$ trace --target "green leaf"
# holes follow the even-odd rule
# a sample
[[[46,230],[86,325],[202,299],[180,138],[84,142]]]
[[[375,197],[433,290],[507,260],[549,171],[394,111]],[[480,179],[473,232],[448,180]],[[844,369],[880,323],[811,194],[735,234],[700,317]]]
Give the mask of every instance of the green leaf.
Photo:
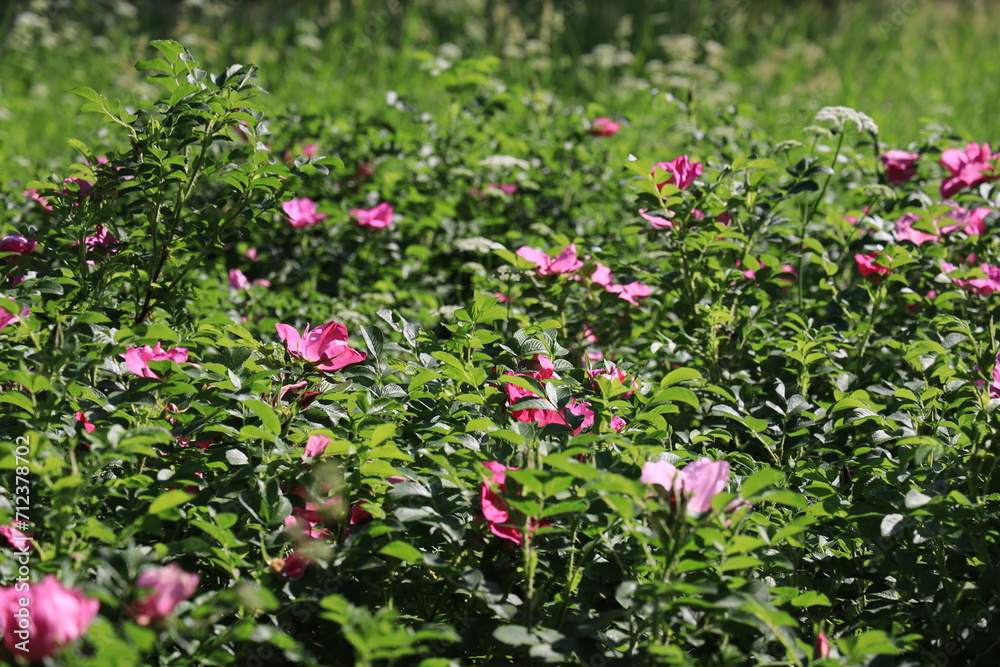
[[[159,514],[169,509],[179,506],[195,496],[179,489],[175,489],[163,493],[152,502],[147,511],[148,514]]]
[[[420,551],[408,543],[399,540],[388,543],[379,550],[378,553],[403,560],[403,561],[416,563],[423,562],[423,557]]]
[[[273,408],[265,402],[255,399],[243,401],[243,405],[249,408],[260,420],[266,430],[272,435],[280,435],[282,428],[281,420]]]
[[[740,490],[741,497],[750,498],[756,495],[763,489],[785,481],[785,475],[781,472],[773,468],[767,467],[758,471],[743,481]]]

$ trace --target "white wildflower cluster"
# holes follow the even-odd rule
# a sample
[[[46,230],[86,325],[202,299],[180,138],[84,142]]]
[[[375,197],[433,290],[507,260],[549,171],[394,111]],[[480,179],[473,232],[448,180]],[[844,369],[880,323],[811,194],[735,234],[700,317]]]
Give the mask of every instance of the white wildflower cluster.
[[[858,132],[868,132],[872,134],[878,134],[879,130],[878,125],[867,115],[849,107],[839,106],[828,106],[820,109],[814,118],[814,122],[830,122],[836,132],[844,131],[849,123],[853,123]]]
[[[476,237],[465,238],[456,240],[455,244],[455,248],[460,251],[467,252],[474,252],[482,254],[488,254],[495,249],[505,248],[502,244],[483,237]]]

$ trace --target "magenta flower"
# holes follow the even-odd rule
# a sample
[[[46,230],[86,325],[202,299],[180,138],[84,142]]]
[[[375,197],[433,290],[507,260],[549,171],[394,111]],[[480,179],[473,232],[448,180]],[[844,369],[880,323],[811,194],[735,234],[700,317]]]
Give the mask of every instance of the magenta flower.
[[[317,370],[329,372],[339,370],[348,365],[366,360],[366,353],[357,351],[348,346],[348,333],[345,325],[333,321],[311,329],[308,324],[302,334],[287,324],[275,324],[280,337],[290,354],[316,365]]]
[[[330,438],[321,434],[313,434],[309,436],[304,448],[303,458],[315,458],[323,455],[328,445],[332,442]]]
[[[644,463],[640,480],[641,482],[660,486],[668,497],[682,502],[687,512],[694,514],[701,514],[710,510],[712,498],[724,490],[729,476],[729,464],[725,461],[713,461],[707,458],[703,458],[680,469],[665,461]]]
[[[664,211],[664,216],[657,215],[648,213],[649,209],[642,208],[637,211],[639,215],[650,223],[653,227],[658,229],[671,228],[674,226],[674,222],[665,216],[672,216],[674,215],[672,211]]]
[[[595,418],[595,414],[589,402],[585,402],[575,399],[571,399],[566,406],[566,411],[578,417],[583,417],[579,425],[571,428],[572,435],[578,435],[593,425]]]
[[[86,433],[93,433],[97,427],[92,423],[88,419],[84,412],[77,412],[73,415],[75,420],[81,422],[81,423]]]
[[[327,214],[317,212],[317,204],[308,198],[294,198],[290,201],[282,202],[281,206],[286,215],[286,218],[293,227],[300,228],[311,226],[316,224],[328,216]]]
[[[962,279],[949,276],[954,283],[960,287],[964,288],[968,291],[984,296],[992,294],[1000,289],[1000,267],[985,263],[981,263],[978,268],[985,276],[981,278],[977,277],[968,279]],[[948,274],[961,268],[949,263],[945,262],[942,265],[942,272]]]
[[[309,557],[297,551],[292,551],[287,557],[276,559],[272,562],[272,566],[284,577],[297,580],[302,578],[305,574],[309,565],[312,561]]]
[[[574,273],[583,266],[583,262],[577,259],[576,244],[570,244],[555,258],[535,248],[524,246],[517,251],[517,255],[536,264],[536,272],[539,276],[556,275],[566,275]]]
[[[922,218],[918,215],[909,211],[896,220],[894,231],[898,241],[909,241],[918,246],[926,242],[939,240],[939,236],[936,234],[920,230],[913,227],[914,223]]]
[[[314,158],[318,155],[319,147],[317,144],[308,143],[302,145],[301,152],[302,156],[308,159]]]
[[[650,296],[652,293],[652,287],[638,282],[633,282],[626,284],[616,284],[607,288],[607,292],[617,293],[620,299],[624,300],[635,306],[639,305],[636,299]]]
[[[610,423],[610,427],[613,431],[618,432],[622,431],[626,427],[627,423],[622,417],[616,415],[611,418]]]
[[[1000,158],[1000,153],[991,154],[988,143],[979,144],[971,143],[966,146],[965,151],[958,149],[945,149],[939,162],[949,170],[951,177],[943,180],[940,189],[942,197],[947,198],[967,187],[971,187],[1000,177],[1000,175],[988,175],[983,172],[993,172],[996,168],[989,162]]]
[[[487,186],[487,190],[496,190],[508,195],[512,195],[517,193],[519,188],[516,184],[501,183],[501,184],[492,183]]]
[[[506,470],[518,470],[508,467],[496,461],[482,462],[490,472],[490,480],[482,482],[480,496],[482,515],[489,524],[489,529],[494,535],[513,542],[520,546],[523,542],[523,535],[521,529],[511,523],[512,512],[508,503],[500,494],[506,494]],[[534,532],[537,527],[551,525],[549,521],[544,519],[537,523],[534,519],[528,521],[528,532]]]
[[[607,137],[612,136],[618,133],[621,127],[620,123],[614,121],[607,117],[601,117],[595,118],[591,125],[591,132],[595,135],[601,137]]]
[[[18,552],[27,552],[31,545],[31,538],[13,526],[8,524],[0,525],[0,535],[9,546],[11,548]]]
[[[989,394],[990,398],[1000,398],[1000,353],[998,353],[991,375],[991,383],[989,387]]]
[[[124,354],[120,355],[125,361],[130,371],[141,377],[160,379],[148,366],[148,362],[169,360],[179,364],[187,361],[188,355],[188,349],[178,347],[167,350],[163,350],[159,341],[155,346],[129,347]]]
[[[88,252],[100,253],[101,256],[117,251],[116,245],[122,242],[105,227],[98,224],[93,235],[85,237],[84,244]],[[95,265],[97,261],[89,259],[85,262],[89,265]],[[79,242],[74,242],[71,246],[78,246]]]
[[[660,189],[667,183],[671,183],[679,189],[683,190],[690,186],[697,177],[702,174],[703,169],[701,163],[691,163],[687,155],[682,155],[668,162],[660,162],[655,165],[653,172],[655,178],[657,168],[670,173],[670,175],[666,181],[657,184],[657,188]]]
[[[820,631],[817,635],[814,641],[813,650],[813,660],[821,660],[829,657],[830,651],[830,644],[828,639],[824,633]]]
[[[887,179],[891,185],[898,185],[904,183],[913,177],[916,173],[916,162],[920,156],[919,154],[901,150],[889,150],[882,154],[880,159],[885,167]]]
[[[358,222],[359,226],[365,226],[375,228],[386,228],[392,224],[394,211],[392,206],[388,203],[383,202],[370,209],[351,209],[349,213]]]
[[[5,308],[0,306],[0,330],[19,321],[21,317],[27,316],[30,311],[30,308],[25,308],[17,315]],[[12,305],[13,305],[15,311],[17,308],[17,303],[13,300],[6,297],[0,296],[0,299]]]
[[[989,208],[980,207],[971,211],[956,204],[952,210],[934,222],[939,223],[946,218],[954,220],[953,224],[938,226],[941,234],[949,234],[955,231],[959,231],[968,236],[984,235],[986,231],[985,218],[993,211]],[[955,204],[947,201],[942,204]]]
[[[32,661],[41,661],[82,636],[90,626],[99,609],[99,600],[85,597],[81,591],[65,587],[52,575],[47,575],[41,582],[29,584],[26,591],[20,584],[0,589],[0,628],[5,646],[11,656],[20,656]],[[29,599],[27,607],[31,612],[27,618],[14,616],[22,608],[21,599]]]
[[[238,269],[229,269],[228,274],[229,284],[232,289],[248,289],[251,284],[243,272]]]
[[[878,257],[884,253],[877,251],[869,254],[855,254],[854,258],[863,277],[871,277],[875,280],[879,280],[883,275],[887,275],[892,271],[889,267],[881,265],[876,261]]]
[[[144,571],[136,580],[137,587],[151,589],[150,593],[132,607],[137,623],[144,626],[158,619],[168,616],[182,600],[188,599],[195,591],[200,579],[199,575],[186,572],[179,566],[173,562],[164,567],[155,567]]]
[[[0,242],[0,252],[5,253],[14,253],[17,255],[24,255],[33,253],[38,244],[37,242],[26,238],[20,234],[15,232],[3,238]],[[8,263],[13,263],[17,257],[11,256],[7,258]]]
[[[41,207],[45,210],[50,211],[54,210],[52,206],[49,203],[47,198],[40,195],[40,191],[37,189],[29,189],[22,192],[23,195],[38,202]]]

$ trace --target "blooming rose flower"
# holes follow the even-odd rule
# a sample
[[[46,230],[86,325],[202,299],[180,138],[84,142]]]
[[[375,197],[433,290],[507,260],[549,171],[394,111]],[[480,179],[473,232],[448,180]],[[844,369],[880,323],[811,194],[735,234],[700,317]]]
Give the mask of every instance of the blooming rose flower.
[[[41,661],[82,636],[90,626],[99,609],[99,600],[85,597],[81,591],[65,587],[52,575],[47,575],[41,582],[30,584],[28,591],[21,591],[13,586],[0,588],[0,631],[5,645],[10,655],[24,657],[31,661]],[[30,613],[26,620],[15,616],[21,607],[20,598],[28,598]],[[16,647],[21,642],[28,648],[26,652]]]
[[[635,306],[639,305],[636,299],[650,296],[652,293],[652,288],[648,285],[636,282],[625,284],[616,284],[607,288],[607,292],[617,293],[620,299],[624,300]]]
[[[680,469],[665,461],[644,463],[640,481],[647,484],[659,485],[667,495],[683,503],[687,513],[700,514],[711,510],[711,499],[724,490],[729,476],[729,464],[725,461],[713,461],[707,458],[703,458]]]
[[[877,280],[883,275],[888,275],[891,271],[891,269],[876,262],[877,258],[884,253],[878,251],[868,254],[855,254],[854,258],[863,277],[869,277],[873,276]]]
[[[634,390],[638,385],[634,378],[629,383],[627,374],[613,363],[608,361],[604,368],[587,369],[586,374],[595,380],[602,377],[611,381],[617,380],[623,385],[630,384],[632,388],[625,392],[622,396],[627,398],[635,394]],[[596,380],[593,384],[597,386]]]
[[[117,238],[104,226],[98,225],[93,235],[85,237],[84,244],[88,252],[100,253],[102,256],[108,253],[117,252],[116,246],[122,242]],[[87,265],[96,265],[96,260],[86,260]],[[79,242],[74,242],[71,246],[78,246]]]
[[[953,224],[938,226],[941,234],[949,234],[958,230],[968,236],[984,235],[986,231],[985,220],[988,215],[994,211],[990,208],[982,207],[970,210],[955,204],[953,209],[934,222],[939,223],[947,218],[954,220]],[[954,204],[954,202],[946,201],[942,204]]]
[[[989,387],[989,394],[990,398],[1000,398],[1000,353],[998,353],[991,375],[991,383]]]
[[[148,367],[148,362],[168,360],[177,363],[187,362],[188,350],[180,347],[163,350],[159,341],[155,346],[129,347],[124,354],[120,355],[124,359],[129,370],[141,377],[161,379]]]
[[[392,224],[394,211],[392,206],[388,203],[383,202],[370,209],[351,209],[349,213],[358,222],[359,226],[366,226],[376,228],[386,228]]]
[[[19,321],[21,317],[26,317],[31,310],[28,308],[23,308],[18,316],[3,307],[0,307],[0,330]],[[17,305],[15,301],[6,297],[0,296],[0,299],[14,306],[15,311],[17,307]]]
[[[312,562],[309,557],[297,551],[292,551],[286,558],[277,558],[272,561],[272,567],[284,577],[292,579],[301,579],[305,574],[309,564]]]
[[[880,159],[885,167],[887,179],[891,185],[898,185],[904,183],[913,177],[916,173],[916,161],[920,158],[919,154],[901,150],[889,150],[882,154]]]
[[[75,420],[81,422],[84,429],[87,433],[92,433],[98,428],[94,424],[90,422],[85,413],[81,412],[77,412],[73,415]]]
[[[578,417],[582,417],[581,423],[575,427],[571,427],[571,431],[573,435],[578,435],[583,431],[593,425],[595,418],[595,414],[589,402],[585,402],[575,399],[571,399],[567,404],[566,411]]]
[[[229,269],[228,274],[229,284],[232,289],[248,289],[251,284],[243,272],[238,269]]]
[[[896,236],[899,241],[907,240],[918,246],[929,241],[937,241],[940,237],[936,234],[913,228],[913,224],[922,218],[915,213],[909,212],[897,219],[894,230]]]
[[[951,177],[943,180],[940,189],[942,197],[947,198],[966,187],[971,187],[1000,177],[1000,175],[988,175],[984,172],[994,172],[994,167],[989,161],[1000,158],[1000,153],[991,154],[988,143],[979,144],[971,143],[966,146],[965,151],[958,149],[945,149],[939,162],[951,172]]]
[[[7,253],[14,253],[17,255],[23,255],[30,254],[34,251],[38,244],[37,242],[26,238],[20,234],[15,232],[4,237],[0,242],[0,252]],[[7,258],[8,263],[13,263],[17,257],[11,256]]]
[[[667,183],[672,183],[679,189],[683,190],[690,186],[697,177],[702,174],[703,170],[701,163],[691,163],[687,155],[682,155],[668,162],[660,162],[655,165],[653,172],[655,178],[656,169],[658,168],[671,174],[666,181],[657,184],[657,188],[660,189]]]
[[[626,427],[627,423],[622,417],[615,415],[610,421],[610,428],[617,432],[621,431]]]
[[[955,284],[977,294],[985,296],[1000,290],[1000,267],[985,263],[981,263],[978,268],[985,276],[981,278],[962,279],[949,276]],[[942,270],[946,275],[960,268],[950,263],[942,262]]]
[[[327,214],[317,212],[317,204],[308,198],[294,198],[290,201],[282,202],[281,206],[286,215],[286,218],[293,227],[297,228],[301,228],[313,225],[327,217]]]
[[[5,524],[0,526],[0,536],[8,543],[9,547],[19,552],[25,552],[30,546],[31,542],[31,538],[23,533],[12,525]]]
[[[489,529],[494,535],[513,542],[520,546],[523,542],[523,534],[520,528],[509,524],[513,513],[509,505],[500,494],[506,493],[506,470],[516,470],[518,468],[508,467],[496,461],[482,462],[490,473],[490,482],[484,481],[481,486],[480,500],[483,516],[489,524]],[[532,519],[528,523],[528,532],[533,532],[540,526],[550,525],[549,521],[543,519],[539,523]]]
[[[313,434],[309,436],[304,448],[303,458],[315,458],[322,455],[325,451],[327,446],[332,442],[330,438],[321,434]]]
[[[606,137],[612,136],[619,132],[621,124],[610,119],[610,118],[602,116],[594,119],[591,126],[591,131],[595,136]]]
[[[40,195],[40,191],[37,189],[29,189],[22,192],[23,195],[38,202],[41,207],[45,210],[50,211],[54,210],[52,206],[49,203],[47,198]]]
[[[200,579],[200,575],[186,572],[179,566],[173,562],[164,567],[155,567],[144,571],[136,580],[137,587],[151,589],[150,593],[132,607],[138,625],[146,625],[171,613],[180,601],[188,599],[194,592]]]
[[[302,334],[287,324],[275,324],[280,337],[290,354],[315,364],[318,370],[332,372],[351,364],[366,360],[366,353],[349,348],[347,339],[348,333],[345,325],[332,321],[311,329],[308,324]]]
[[[517,255],[536,264],[536,273],[540,276],[554,275],[561,274],[566,275],[574,273],[583,266],[583,262],[577,259],[577,253],[575,244],[570,244],[555,258],[535,248],[524,246],[517,251]]]

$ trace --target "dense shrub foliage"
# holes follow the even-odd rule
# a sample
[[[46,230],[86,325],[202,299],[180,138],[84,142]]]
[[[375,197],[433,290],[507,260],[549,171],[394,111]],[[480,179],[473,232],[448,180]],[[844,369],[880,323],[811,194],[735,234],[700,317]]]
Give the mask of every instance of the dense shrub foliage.
[[[996,645],[998,531],[997,430],[1000,372],[992,293],[1000,289],[996,233],[1000,157],[989,145],[931,131],[906,146],[882,146],[874,120],[851,108],[827,107],[795,138],[772,142],[746,133],[731,109],[708,134],[692,126],[687,154],[610,157],[624,123],[499,83],[492,60],[458,60],[432,79],[452,101],[446,115],[428,113],[390,90],[379,112],[353,120],[295,111],[266,117],[250,64],[210,74],[177,42],[157,41],[158,56],[137,63],[160,94],[132,109],[80,87],[83,109],[107,120],[108,138],[73,142],[65,172],[4,189],[0,273],[1,524],[7,558],[0,562],[0,625],[8,659],[71,665],[175,665],[796,664],[973,664]]]

